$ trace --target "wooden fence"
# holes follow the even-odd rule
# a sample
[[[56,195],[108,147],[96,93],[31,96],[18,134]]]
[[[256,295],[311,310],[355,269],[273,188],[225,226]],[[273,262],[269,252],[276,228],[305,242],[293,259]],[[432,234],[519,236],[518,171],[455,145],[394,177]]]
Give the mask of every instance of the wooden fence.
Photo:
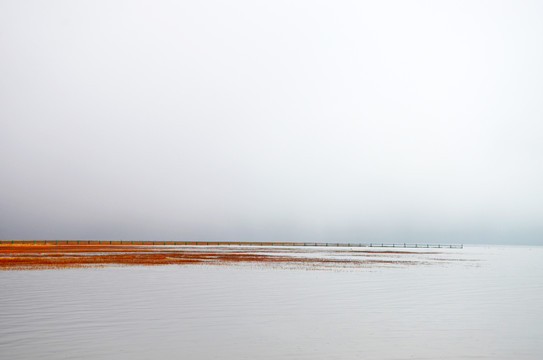
[[[121,240],[0,240],[0,244],[4,245],[11,244],[57,245],[143,245],[147,246],[156,245],[165,245],[176,246],[180,245],[191,246],[301,246],[324,247],[368,247],[391,248],[446,248],[463,249],[463,244],[429,244],[407,243],[345,243],[323,242],[261,242],[217,241],[179,241]]]

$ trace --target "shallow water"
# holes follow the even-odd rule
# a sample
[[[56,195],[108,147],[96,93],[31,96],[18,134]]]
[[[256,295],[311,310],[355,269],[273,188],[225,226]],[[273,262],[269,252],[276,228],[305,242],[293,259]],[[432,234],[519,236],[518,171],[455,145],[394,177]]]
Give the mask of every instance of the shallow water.
[[[418,255],[427,265],[325,269],[291,268],[287,269],[265,266],[202,266],[116,267],[79,269],[16,271],[0,271],[0,359],[275,359],[541,359],[543,350],[543,247],[474,247],[459,250],[447,250],[436,256]],[[463,261],[427,261],[434,258],[458,259]]]

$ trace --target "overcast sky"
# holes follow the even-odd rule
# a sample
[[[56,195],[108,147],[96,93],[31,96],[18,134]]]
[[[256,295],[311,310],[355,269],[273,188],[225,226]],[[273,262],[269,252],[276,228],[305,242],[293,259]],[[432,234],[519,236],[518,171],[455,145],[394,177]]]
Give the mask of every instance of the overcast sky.
[[[158,1],[48,1],[0,0],[0,239],[100,239],[360,241],[543,244],[543,1]]]

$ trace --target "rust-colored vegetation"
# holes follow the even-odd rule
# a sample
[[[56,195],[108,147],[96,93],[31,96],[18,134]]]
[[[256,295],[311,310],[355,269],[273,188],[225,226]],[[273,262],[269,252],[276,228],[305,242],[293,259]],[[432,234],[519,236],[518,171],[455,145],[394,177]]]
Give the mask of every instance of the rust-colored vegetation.
[[[198,246],[177,246],[173,247],[151,246],[117,245],[60,245],[4,244],[0,247],[0,269],[36,269],[116,265],[172,265],[203,264],[216,265],[245,263],[254,264],[268,264],[276,266],[301,266],[311,268],[386,266],[423,264],[428,263],[419,256],[425,254],[437,254],[428,252],[377,250],[366,251],[362,250],[351,251],[347,250],[327,249],[278,247],[258,248],[215,246],[206,247]]]

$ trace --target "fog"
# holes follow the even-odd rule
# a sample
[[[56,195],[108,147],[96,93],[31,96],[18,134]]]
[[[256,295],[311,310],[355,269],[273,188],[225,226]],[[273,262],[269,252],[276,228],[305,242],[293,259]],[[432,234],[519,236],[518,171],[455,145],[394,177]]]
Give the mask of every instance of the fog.
[[[437,242],[543,244],[543,3],[538,1],[207,1],[48,1],[2,0],[0,8],[0,239],[111,239]]]

